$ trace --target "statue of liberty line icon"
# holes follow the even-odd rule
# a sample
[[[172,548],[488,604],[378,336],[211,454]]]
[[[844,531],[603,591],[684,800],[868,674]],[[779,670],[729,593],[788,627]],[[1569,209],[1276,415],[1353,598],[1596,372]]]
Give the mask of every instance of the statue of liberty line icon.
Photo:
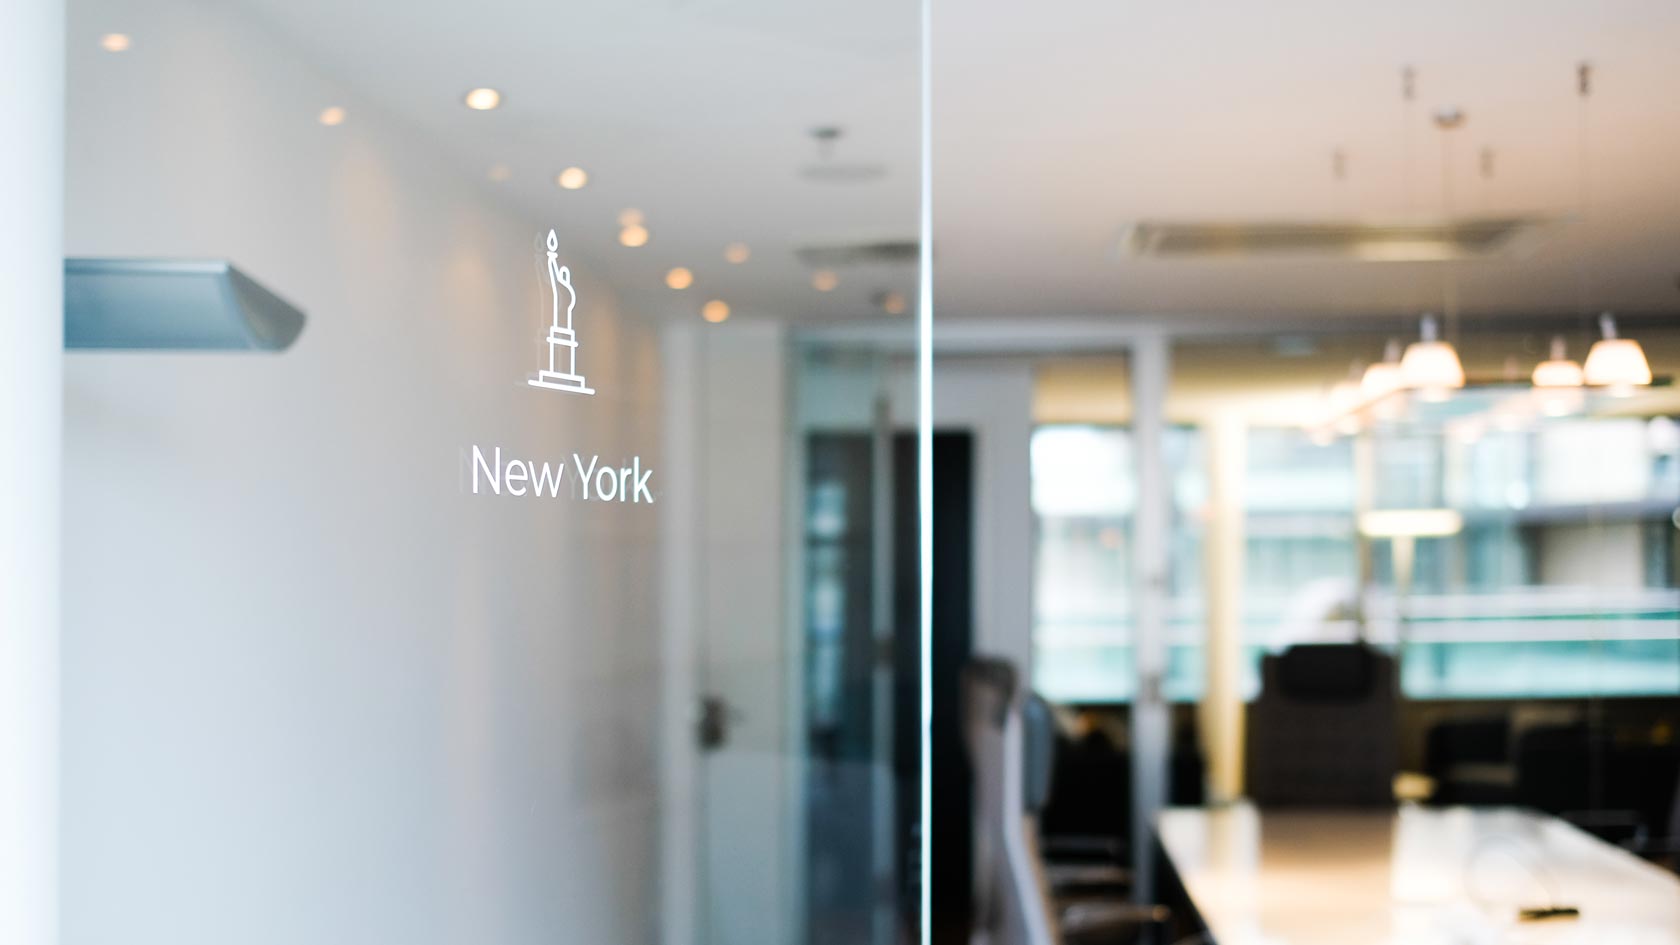
[[[547,266],[552,298],[552,322],[546,338],[548,349],[548,370],[539,370],[537,376],[527,381],[532,386],[561,391],[592,395],[596,392],[586,384],[585,378],[576,373],[576,356],[578,344],[572,325],[573,310],[577,301],[568,267],[559,265],[557,261],[557,236],[551,228],[546,237]],[[557,351],[562,348],[567,349],[568,372],[559,372],[557,366]],[[559,292],[563,287],[569,298],[565,309],[565,322],[563,327],[560,318]]]

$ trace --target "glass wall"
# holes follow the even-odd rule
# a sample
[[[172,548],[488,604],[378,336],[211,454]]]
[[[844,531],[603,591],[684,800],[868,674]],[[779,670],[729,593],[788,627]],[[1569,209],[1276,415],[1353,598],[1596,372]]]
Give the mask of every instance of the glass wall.
[[[915,543],[880,574],[881,543],[915,531],[914,477],[885,477],[873,462],[877,385],[824,384],[823,345],[807,337],[841,325],[914,365],[920,214],[920,11],[915,4],[432,4],[169,0],[68,0],[64,518],[63,942],[897,943],[915,937],[921,881],[917,686],[899,687],[881,649],[919,650]],[[890,434],[916,431],[914,398],[892,412]],[[852,426],[821,426],[799,405],[814,402]]]

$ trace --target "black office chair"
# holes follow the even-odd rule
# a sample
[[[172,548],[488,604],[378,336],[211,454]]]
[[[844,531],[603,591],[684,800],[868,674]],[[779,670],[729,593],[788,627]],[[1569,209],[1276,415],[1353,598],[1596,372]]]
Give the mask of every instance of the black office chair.
[[[1067,945],[1120,945],[1137,941],[1149,928],[1161,925],[1170,919],[1169,911],[1161,905],[1138,905],[1131,902],[1131,872],[1120,864],[1121,848],[1103,837],[1062,837],[1058,843],[1041,834],[1037,845],[1054,918],[1053,929],[1058,941]],[[1038,825],[1051,794],[1056,775],[1065,769],[1056,764],[1057,737],[1050,704],[1037,694],[1027,694],[1022,706],[1023,799],[1032,824]],[[1129,814],[1129,807],[1118,806],[1121,817]],[[1110,798],[1110,804],[1121,804],[1121,798]]]
[[[1397,704],[1395,659],[1364,644],[1312,644],[1296,646],[1262,659],[1262,691],[1248,712],[1247,763],[1248,794],[1260,806],[1363,807],[1393,804],[1393,780],[1397,770]]]
[[[1435,805],[1507,805],[1515,803],[1516,771],[1512,756],[1510,719],[1503,714],[1481,717],[1443,720],[1431,726],[1426,735],[1424,772],[1436,785],[1429,801]]]
[[[1557,815],[1606,840],[1657,860],[1671,855],[1675,842],[1670,824],[1676,799],[1680,794],[1680,748],[1670,744],[1618,743],[1611,733],[1583,723],[1531,727],[1518,738],[1515,753],[1518,803]]]
[[[1164,910],[1136,906],[1121,899],[1058,896],[1051,884],[1039,844],[1038,815],[1049,795],[1053,755],[1054,727],[1048,705],[1040,698],[1021,692],[1014,666],[1003,660],[976,656],[965,666],[962,680],[965,735],[975,776],[976,874],[974,928],[989,940],[1031,945],[1124,945],[1135,941],[1145,925],[1164,917]]]
[[[1040,811],[1040,828],[1045,856],[1050,863],[1052,884],[1062,885],[1082,881],[1095,886],[1129,884],[1130,876],[1122,870],[1130,857],[1131,766],[1129,753],[1119,748],[1101,728],[1095,728],[1075,739],[1059,731],[1055,734],[1049,797]]]

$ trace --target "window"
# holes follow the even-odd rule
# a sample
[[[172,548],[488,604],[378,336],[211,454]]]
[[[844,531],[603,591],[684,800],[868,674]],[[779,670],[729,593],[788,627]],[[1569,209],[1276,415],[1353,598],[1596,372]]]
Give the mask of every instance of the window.
[[[1032,492],[1037,525],[1034,586],[1035,621],[1033,674],[1035,688],[1050,699],[1072,702],[1113,702],[1131,699],[1135,678],[1131,649],[1133,580],[1129,547],[1136,500],[1133,471],[1135,461],[1130,431],[1118,426],[1046,425],[1035,431],[1031,444]],[[1164,688],[1170,699],[1193,700],[1200,696],[1202,682],[1201,531],[1198,522],[1206,493],[1199,432],[1189,427],[1169,427],[1165,437],[1165,459],[1174,497],[1170,523],[1172,561],[1169,568],[1168,665]]]
[[[1247,438],[1243,635],[1249,657],[1244,696],[1257,692],[1259,655],[1295,643],[1363,638],[1401,653],[1403,690],[1414,699],[1680,694],[1680,427],[1671,418],[1611,418],[1543,420],[1505,429],[1491,423],[1395,427],[1320,443],[1295,428],[1253,428]],[[1037,519],[1034,684],[1052,699],[1082,702],[1127,701],[1133,694],[1130,533],[1136,500],[1130,430],[1113,426],[1045,425],[1032,440],[1033,503]],[[1168,428],[1166,454],[1172,491],[1167,695],[1177,701],[1201,695],[1204,622],[1202,540],[1206,498],[1200,432],[1188,426]],[[1358,451],[1369,451],[1370,507],[1381,509],[1453,509],[1464,523],[1455,534],[1410,539],[1409,570],[1396,552],[1401,539],[1358,536]]]

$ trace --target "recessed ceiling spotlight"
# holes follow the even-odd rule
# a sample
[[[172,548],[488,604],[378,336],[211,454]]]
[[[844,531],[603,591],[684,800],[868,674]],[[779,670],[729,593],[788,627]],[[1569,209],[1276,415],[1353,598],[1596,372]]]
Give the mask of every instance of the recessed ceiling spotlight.
[[[893,315],[903,315],[907,308],[907,301],[903,293],[892,290],[879,294],[877,303],[886,314]]]
[[[323,125],[328,126],[336,126],[341,124],[344,120],[346,116],[346,112],[342,107],[336,106],[332,106],[322,110],[318,117],[319,122]]]
[[[693,282],[693,273],[685,267],[675,267],[668,271],[665,278],[666,285],[673,290],[682,290],[691,286]]]
[[[101,37],[100,45],[104,50],[114,53],[126,51],[131,47],[131,39],[127,34],[119,33],[108,33]]]
[[[585,186],[588,180],[588,175],[583,169],[573,166],[565,169],[557,175],[556,182],[561,189],[578,190]]]
[[[715,324],[727,320],[730,315],[730,308],[724,301],[715,299],[707,302],[702,306],[701,313],[705,321]]]
[[[732,264],[740,264],[746,262],[750,257],[751,251],[747,244],[739,242],[734,242],[727,245],[724,254],[726,261]]]
[[[830,292],[838,286],[838,277],[833,271],[824,269],[815,271],[812,276],[812,287],[820,292]]]
[[[637,248],[645,245],[648,241],[650,236],[649,232],[644,226],[638,224],[623,227],[619,235],[619,241],[624,247]]]
[[[621,226],[632,226],[644,224],[645,220],[643,213],[639,209],[631,208],[626,208],[620,212],[617,219]]]
[[[511,176],[511,169],[505,164],[498,163],[491,166],[488,170],[488,177],[491,181],[500,183],[509,180]]]
[[[473,89],[466,93],[463,100],[466,107],[474,110],[485,111],[497,108],[501,101],[500,93],[495,89],[482,87]]]

